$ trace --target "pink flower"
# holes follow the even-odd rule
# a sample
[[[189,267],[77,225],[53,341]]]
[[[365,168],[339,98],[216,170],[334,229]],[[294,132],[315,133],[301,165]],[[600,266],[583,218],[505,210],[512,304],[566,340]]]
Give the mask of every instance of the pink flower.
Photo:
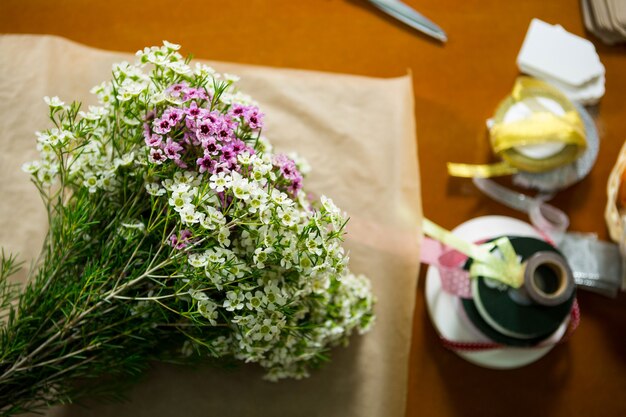
[[[219,141],[226,142],[230,142],[234,138],[234,134],[233,130],[225,120],[220,120],[215,127],[216,133],[215,135]]]
[[[197,120],[205,116],[206,110],[197,106],[197,104],[194,100],[190,105],[185,111],[185,113],[187,117],[193,120]]]
[[[222,119],[227,125],[229,129],[234,130],[236,129],[239,123],[229,116],[231,115],[225,114],[227,115],[223,115]]]
[[[273,164],[278,167],[282,175],[289,183],[288,187],[288,191],[295,196],[302,187],[302,181],[303,179],[301,174],[298,170],[295,162],[284,154],[279,154],[274,156]]]
[[[167,138],[167,141],[164,147],[164,152],[166,156],[170,159],[178,160],[181,156],[179,152],[183,150],[183,147],[178,143],[174,141],[170,138]]]
[[[259,110],[257,107],[250,107],[245,113],[244,117],[246,122],[250,128],[255,129],[259,129],[263,127],[263,119],[264,115]]]
[[[158,147],[161,145],[162,141],[162,136],[160,135],[155,134],[148,137],[146,137],[145,140],[146,145],[150,147]]]
[[[180,159],[174,159],[174,163],[180,168],[183,169],[187,169],[188,167],[188,166],[183,160],[179,158]]]
[[[216,155],[222,147],[222,146],[217,143],[215,138],[211,136],[205,140],[201,142],[203,147],[205,151],[205,154]]]
[[[198,126],[198,121],[202,119],[193,119],[188,116],[188,117],[185,118],[185,124],[187,128],[188,129],[195,132]]]
[[[199,172],[201,173],[208,172],[212,172],[213,169],[215,164],[210,154],[205,154],[202,158],[198,158],[196,162],[199,168]]]
[[[201,142],[193,131],[185,131],[183,135],[183,141],[188,144],[195,146],[197,146],[201,144]]]
[[[205,90],[200,88],[187,88],[184,93],[183,100],[186,101],[193,99],[200,99],[207,100],[208,96]]]
[[[237,155],[232,148],[232,146],[226,146],[228,147],[223,147],[221,150],[221,161],[224,162],[228,162],[232,160],[236,160]]]
[[[283,154],[274,155],[273,164],[278,167],[284,177],[288,179],[292,179],[296,174],[299,175],[297,168],[294,161],[285,155]]]
[[[144,123],[143,126],[143,133],[144,137],[146,140],[151,136],[152,132],[149,124],[148,123]]]
[[[183,249],[187,246],[190,241],[192,234],[189,230],[185,229],[184,228],[178,236],[172,233],[169,238],[169,244],[175,249],[179,250]]]
[[[169,87],[166,91],[169,95],[175,98],[179,98],[184,94],[185,90],[188,86],[186,83],[178,83],[180,84],[175,84]]]
[[[154,148],[150,149],[149,161],[152,163],[158,164],[162,164],[166,159],[166,157],[163,152],[160,148]]]
[[[201,121],[197,124],[196,135],[200,141],[206,140],[215,135],[216,131],[214,123],[207,119]]]
[[[174,107],[170,107],[162,114],[162,119],[166,119],[170,122],[171,126],[175,126],[176,124],[182,120],[184,114],[182,110]]]
[[[218,122],[219,119],[220,121],[221,115],[219,112],[215,111],[214,111],[205,115],[205,119],[209,121],[212,124],[214,124]]]
[[[235,151],[235,156],[239,155],[242,151],[246,150],[247,146],[246,146],[245,142],[242,141],[238,139],[236,139],[232,141],[230,145],[233,151],[234,153]]]
[[[234,104],[233,104],[229,111],[229,112],[233,117],[238,118],[244,117],[245,114],[248,109],[248,107],[236,103]]]
[[[301,190],[302,186],[302,178],[298,178],[300,179],[295,179],[293,180],[291,185],[288,187],[288,191],[294,195],[297,195],[300,190]]]
[[[219,162],[221,163],[216,163],[213,168],[212,174],[218,174],[222,172],[230,172],[230,170],[228,166],[228,164]]]
[[[169,133],[172,127],[172,124],[168,119],[164,118],[162,119],[158,119],[154,120],[153,124],[155,132],[159,134],[165,134]]]

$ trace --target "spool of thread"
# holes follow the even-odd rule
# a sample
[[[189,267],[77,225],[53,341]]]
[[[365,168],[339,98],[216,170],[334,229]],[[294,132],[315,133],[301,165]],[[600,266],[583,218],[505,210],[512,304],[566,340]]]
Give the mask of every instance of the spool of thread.
[[[559,328],[569,315],[575,295],[575,288],[571,271],[562,255],[553,247],[544,241],[528,237],[508,237],[515,251],[525,263],[524,284],[518,290],[481,277],[472,279],[472,299],[461,299],[465,314],[478,330],[495,342],[513,346],[534,346],[547,338]],[[471,266],[471,260],[466,263],[465,267]]]

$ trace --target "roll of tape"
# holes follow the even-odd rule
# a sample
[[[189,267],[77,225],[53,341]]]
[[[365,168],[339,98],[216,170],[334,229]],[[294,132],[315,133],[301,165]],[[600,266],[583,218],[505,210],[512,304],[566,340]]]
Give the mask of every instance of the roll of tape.
[[[525,265],[524,276],[524,289],[531,299],[540,305],[553,306],[561,304],[570,298],[573,293],[575,288],[575,284],[572,272],[566,260],[559,253],[543,251],[534,254],[529,258]]]
[[[617,245],[599,240],[593,235],[568,232],[569,219],[565,213],[557,208],[546,203],[544,199],[528,196],[506,188],[489,179],[474,178],[473,182],[483,193],[495,200],[509,207],[528,214],[533,225],[539,232],[554,243],[567,260],[577,286],[611,297],[615,297],[620,288],[626,288],[626,228],[621,243],[621,249]],[[624,154],[626,164],[626,146]],[[620,256],[620,250],[624,255]]]
[[[468,318],[477,329],[491,340],[511,346],[533,346],[545,339],[555,332],[567,318],[575,298],[575,291],[558,290],[559,297],[569,292],[569,297],[562,302],[551,305],[541,304],[531,297],[525,283],[519,288],[506,287],[483,277],[472,278],[472,298],[460,300]],[[546,242],[535,238],[510,236],[509,239],[518,255],[525,264],[537,253],[553,252],[560,257],[558,250]],[[560,286],[560,280],[553,277],[548,277],[546,282],[540,282],[536,284],[549,299]],[[541,270],[542,274],[555,274],[550,268],[546,271]],[[465,268],[471,267],[471,259],[466,262]],[[550,258],[552,263],[556,261]]]

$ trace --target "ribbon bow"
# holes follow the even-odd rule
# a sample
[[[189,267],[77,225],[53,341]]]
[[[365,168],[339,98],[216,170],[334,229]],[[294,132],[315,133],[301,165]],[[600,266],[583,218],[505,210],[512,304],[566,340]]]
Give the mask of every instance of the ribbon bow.
[[[499,238],[490,242],[479,245],[468,242],[458,237],[429,220],[424,218],[423,223],[423,233],[433,239],[473,259],[469,272],[470,278],[475,278],[480,276],[493,279],[514,288],[518,288],[522,286],[523,280],[524,269],[517,256],[509,239],[505,237]],[[501,256],[500,258],[492,251],[497,248]]]

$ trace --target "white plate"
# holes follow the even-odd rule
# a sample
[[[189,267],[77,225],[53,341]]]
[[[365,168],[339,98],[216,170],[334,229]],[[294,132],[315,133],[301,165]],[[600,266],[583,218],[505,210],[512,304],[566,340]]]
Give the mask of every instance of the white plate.
[[[431,319],[438,333],[444,338],[452,341],[469,342],[492,342],[478,331],[466,316],[459,298],[441,290],[440,276],[437,268],[429,267],[426,276],[426,302]],[[454,351],[460,356],[470,362],[484,367],[498,369],[509,369],[521,367],[536,361],[548,353],[563,336],[569,321],[565,321],[550,338],[545,341],[546,346],[527,348],[506,347],[481,351]],[[468,241],[476,241],[505,235],[514,236],[526,236],[541,239],[539,233],[530,225],[517,219],[501,216],[485,216],[470,220],[456,227],[452,232],[456,235]]]

